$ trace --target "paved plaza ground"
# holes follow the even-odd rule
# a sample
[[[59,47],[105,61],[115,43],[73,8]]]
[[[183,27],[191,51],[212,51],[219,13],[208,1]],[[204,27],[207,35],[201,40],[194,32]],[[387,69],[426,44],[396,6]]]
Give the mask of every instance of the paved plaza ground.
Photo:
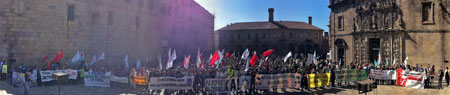
[[[149,94],[140,89],[140,91],[136,91],[126,88],[119,88],[113,87],[109,88],[95,87],[87,87],[79,84],[77,85],[65,85],[61,86],[61,95],[117,95],[125,93],[138,94],[136,95],[145,94]],[[402,87],[398,86],[386,85],[378,85],[377,89],[367,93],[367,94],[372,95],[431,95],[450,95],[450,91],[449,87],[445,87],[445,88],[441,90],[435,89],[418,89]],[[277,90],[277,94],[270,91],[266,93],[259,92],[259,94],[264,95],[274,95],[272,94],[281,95],[358,95],[357,91],[351,86],[333,87],[328,87],[313,89],[305,90],[287,89],[283,92],[281,89]],[[58,95],[58,86],[41,86],[37,87],[30,87],[30,95]],[[15,87],[12,86],[3,81],[0,81],[0,90],[6,90],[8,93],[16,95],[23,95],[23,88]],[[164,94],[158,93],[162,95]],[[358,94],[363,95],[365,94]]]

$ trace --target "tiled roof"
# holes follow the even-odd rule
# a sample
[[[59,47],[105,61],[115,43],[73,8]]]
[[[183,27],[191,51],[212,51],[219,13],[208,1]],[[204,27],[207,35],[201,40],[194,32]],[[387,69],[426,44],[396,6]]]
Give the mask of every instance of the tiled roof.
[[[314,30],[322,31],[324,30],[317,27],[304,22],[286,21],[276,21],[274,22],[246,22],[236,23],[229,25],[226,26],[220,29],[219,30],[219,31],[226,30],[243,30],[260,29],[297,29]]]

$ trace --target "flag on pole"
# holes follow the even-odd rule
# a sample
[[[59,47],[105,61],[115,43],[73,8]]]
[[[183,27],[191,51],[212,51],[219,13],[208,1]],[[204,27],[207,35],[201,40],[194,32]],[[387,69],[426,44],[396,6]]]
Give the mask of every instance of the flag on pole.
[[[84,61],[84,51],[81,51],[80,54],[80,59],[78,60]]]
[[[169,54],[170,54],[169,58],[166,69],[171,69],[169,68],[173,67],[173,62],[176,58],[176,51],[175,49],[171,55],[170,52],[170,48],[169,50]]]
[[[159,69],[161,72],[163,68],[162,64],[161,55],[158,55],[159,59],[158,58],[159,64]]]
[[[313,62],[314,64],[318,64],[317,59],[316,52],[315,50],[313,57]]]
[[[407,66],[408,58],[408,56],[407,56],[404,61],[404,65]]]
[[[249,60],[245,59],[243,60],[247,63],[245,63],[245,67],[244,71],[247,72],[249,69],[249,63],[250,65]]]
[[[139,58],[136,62],[136,68],[139,69],[140,69],[141,65],[140,60]]]
[[[266,51],[263,53],[264,58],[265,57],[272,55],[274,51],[273,49],[270,49]]]
[[[382,62],[381,58],[381,54],[379,50],[377,60],[377,65],[381,64]]]
[[[218,52],[219,56],[219,60],[217,61],[216,61],[215,65],[216,63],[216,67],[217,69],[219,65],[222,61],[224,57],[224,48],[223,50]]]
[[[80,61],[81,55],[80,57],[80,52],[78,50],[77,53],[75,55],[72,59],[72,63],[76,63],[79,59]]]
[[[284,58],[284,62],[288,62],[286,61],[292,56],[292,52],[289,52]]]
[[[97,60],[96,55],[94,55],[90,63],[90,65],[93,65]]]
[[[202,54],[200,52],[200,48],[198,48],[197,56],[196,63],[197,68],[200,68],[202,63],[202,59],[201,61]]]
[[[188,69],[189,68],[190,58],[191,57],[190,54],[187,58],[186,56],[183,62],[183,65],[185,69]]]
[[[63,57],[63,50],[60,50],[59,52],[55,57],[53,61],[55,63],[60,59],[64,58]]]
[[[258,58],[256,51],[255,51],[253,55],[253,56],[250,61],[250,62],[252,68],[257,62]]]
[[[225,57],[230,57],[230,55],[227,51],[225,54]]]
[[[125,68],[129,68],[128,59],[128,55],[126,55],[124,60],[125,62]]]
[[[376,66],[378,66],[378,64],[377,60],[374,60],[375,67]]]
[[[214,67],[214,64],[218,61],[219,61],[220,58],[219,53],[221,51],[215,51],[214,55],[212,55],[210,62],[210,66],[213,67]]]
[[[105,52],[102,52],[101,56],[99,56],[98,60],[104,60],[105,54]]]
[[[240,57],[245,60],[245,58],[246,60],[249,55],[249,50],[247,49],[242,53],[244,54]]]
[[[204,62],[205,64],[204,60],[202,60],[201,65],[201,70],[205,69],[204,68]]]

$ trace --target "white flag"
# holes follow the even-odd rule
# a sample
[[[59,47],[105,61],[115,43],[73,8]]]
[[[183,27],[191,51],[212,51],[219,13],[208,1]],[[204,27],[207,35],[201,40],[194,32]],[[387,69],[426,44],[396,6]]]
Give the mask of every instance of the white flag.
[[[222,51],[218,51],[219,56],[219,60],[215,62],[215,65],[217,69],[222,60],[224,56],[224,48]]]
[[[104,60],[105,54],[103,51],[101,55],[98,59],[99,60]]]
[[[407,66],[408,64],[407,65],[408,60],[408,56],[407,56],[404,61],[404,65]]]
[[[202,54],[200,52],[200,48],[198,48],[197,57],[196,62],[197,68],[201,68],[201,60]]]
[[[316,56],[317,58],[316,53],[315,51],[313,57],[313,62],[314,64],[318,64],[317,60]]]
[[[243,53],[242,57],[240,57],[244,60],[246,60],[248,58],[249,54],[249,50],[247,48]]]
[[[97,61],[96,58],[97,60],[96,56],[97,55],[94,55],[90,63],[90,65],[92,65]]]
[[[140,69],[141,65],[140,60],[139,58],[136,62],[136,68],[139,69]]]
[[[81,51],[79,55],[80,57],[80,59],[78,60],[84,61],[84,51]]]
[[[169,60],[167,66],[166,70],[167,69],[169,69],[173,66],[173,62],[176,58],[176,51],[175,49],[171,55],[170,55]],[[170,49],[169,52],[170,53]]]
[[[290,59],[288,58],[292,56],[292,52],[289,52],[284,58],[284,62],[287,62],[287,60]]]
[[[161,72],[163,68],[162,63],[161,57],[162,56],[158,55],[159,59],[158,62],[159,60],[159,68]]]
[[[246,63],[244,71],[247,72],[249,68],[249,61],[250,60],[244,59]]]
[[[76,63],[79,59],[80,61],[81,55],[80,57],[80,52],[78,50],[77,53],[75,55],[72,59],[72,63]]]
[[[125,62],[125,68],[129,68],[128,59],[128,55],[126,55],[124,60]]]

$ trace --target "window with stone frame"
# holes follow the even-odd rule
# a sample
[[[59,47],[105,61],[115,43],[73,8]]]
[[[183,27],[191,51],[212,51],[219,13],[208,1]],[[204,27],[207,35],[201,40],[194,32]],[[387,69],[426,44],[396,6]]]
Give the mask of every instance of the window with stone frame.
[[[252,39],[251,38],[251,33],[248,33],[247,36],[248,40]]]
[[[434,4],[431,2],[423,2],[422,5],[422,24],[433,24],[434,22],[434,7],[433,9]]]
[[[67,10],[67,20],[70,21],[74,21],[75,19],[75,15],[74,17],[75,13],[74,15],[75,7],[72,5],[68,5]]]
[[[289,32],[289,38],[292,39],[293,39],[294,35],[293,32]]]
[[[263,33],[263,35],[262,39],[266,39],[267,34],[265,33]]]
[[[337,26],[339,31],[343,31],[344,29],[344,17],[342,16],[338,16],[338,21]]]

